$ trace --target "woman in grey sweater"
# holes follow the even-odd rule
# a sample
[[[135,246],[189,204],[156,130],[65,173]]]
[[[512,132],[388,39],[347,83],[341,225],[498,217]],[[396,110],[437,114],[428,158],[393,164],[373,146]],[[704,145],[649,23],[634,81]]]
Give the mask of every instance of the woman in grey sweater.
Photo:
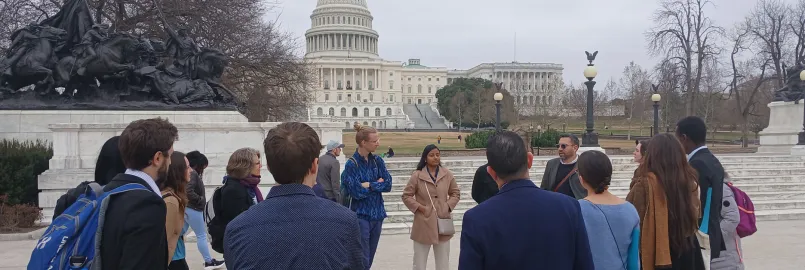
[[[202,178],[204,169],[208,166],[208,160],[206,156],[197,151],[193,151],[186,154],[188,160],[191,168],[192,168],[190,180],[187,190],[187,194],[188,202],[185,213],[185,232],[188,226],[196,233],[197,239],[197,246],[204,260],[204,270],[218,269],[224,266],[224,262],[212,258],[210,251],[209,244],[207,240],[207,228],[204,219],[203,212],[207,201],[205,195],[205,187]]]

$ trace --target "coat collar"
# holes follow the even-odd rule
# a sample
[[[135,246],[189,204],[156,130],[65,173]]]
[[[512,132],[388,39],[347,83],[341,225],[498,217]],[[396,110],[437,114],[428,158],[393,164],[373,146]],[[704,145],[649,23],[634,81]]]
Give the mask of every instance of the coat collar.
[[[363,162],[364,163],[368,163],[369,160],[373,160],[375,159],[375,155],[373,153],[369,153],[367,157],[367,159],[365,159],[359,154],[357,148],[352,157],[357,161]]]
[[[529,179],[522,179],[518,180],[514,180],[507,183],[503,185],[500,189],[499,194],[501,194],[515,189],[522,188],[537,188],[535,184]]]
[[[266,199],[269,199],[274,197],[278,197],[290,195],[307,195],[316,196],[315,193],[311,187],[301,184],[281,184],[283,185],[278,185],[271,187],[271,188]]]
[[[418,178],[427,182],[432,182],[432,181],[428,172],[426,168],[424,168],[421,170],[416,171]],[[440,166],[438,175],[436,177],[436,182],[438,182],[448,174],[450,173],[450,171],[444,167]]]

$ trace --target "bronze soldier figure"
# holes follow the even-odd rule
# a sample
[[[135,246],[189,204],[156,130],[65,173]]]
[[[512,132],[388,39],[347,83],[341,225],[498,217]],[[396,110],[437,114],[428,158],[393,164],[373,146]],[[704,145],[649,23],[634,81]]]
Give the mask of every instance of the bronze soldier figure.
[[[92,61],[97,58],[97,53],[95,49],[101,42],[108,38],[108,25],[101,25],[97,24],[93,25],[92,29],[85,33],[82,39],[82,43],[78,44],[83,48],[83,50],[85,57],[79,62],[77,73],[83,76],[86,70],[86,65]]]

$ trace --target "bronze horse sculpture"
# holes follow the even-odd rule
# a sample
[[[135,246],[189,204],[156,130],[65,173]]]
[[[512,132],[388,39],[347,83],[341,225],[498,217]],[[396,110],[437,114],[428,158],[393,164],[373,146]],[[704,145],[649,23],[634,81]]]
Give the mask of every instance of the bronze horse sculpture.
[[[58,45],[63,41],[67,34],[67,32],[61,29],[47,26],[41,26],[38,32],[36,39],[31,42],[30,48],[17,60],[12,63],[6,63],[11,59],[3,59],[0,63],[0,87],[8,83],[8,88],[15,91],[30,85],[35,85],[35,91],[41,95],[47,95],[54,84],[53,69],[57,60],[57,56],[53,52]],[[14,80],[7,80],[13,76]]]
[[[83,96],[90,93],[80,93],[81,91],[85,91],[88,89],[76,89],[76,85],[85,85],[90,81],[89,85],[93,85],[95,81],[101,82],[110,77],[126,77],[118,74],[122,72],[131,71],[135,68],[135,64],[139,62],[139,55],[137,51],[140,41],[139,39],[127,34],[116,33],[100,43],[96,50],[98,56],[85,64],[85,70],[84,74],[79,74],[78,62],[83,56],[81,52],[74,52],[74,55],[67,56],[60,59],[56,67],[56,77],[58,85],[66,88],[69,93],[74,90],[78,90],[79,94]]]

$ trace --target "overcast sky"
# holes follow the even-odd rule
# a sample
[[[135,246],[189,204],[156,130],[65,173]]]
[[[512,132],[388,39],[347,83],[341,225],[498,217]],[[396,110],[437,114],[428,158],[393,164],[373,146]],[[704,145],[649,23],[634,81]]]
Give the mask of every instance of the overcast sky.
[[[644,33],[652,26],[651,17],[658,4],[655,0],[466,0],[366,0],[374,18],[374,28],[379,34],[380,56],[386,60],[405,61],[410,58],[420,58],[423,65],[453,69],[467,69],[484,62],[509,62],[515,60],[514,52],[516,32],[516,62],[545,62],[563,64],[565,81],[579,82],[583,80],[582,72],[586,62],[585,50],[600,51],[595,63],[599,69],[598,80],[602,86],[611,77],[618,78],[627,64],[632,60],[648,69],[657,62],[647,53]],[[292,32],[302,40],[311,23],[309,16],[316,6],[316,0],[280,0],[280,6],[270,13],[267,19],[278,20],[282,29]],[[727,27],[743,19],[757,0],[714,0],[715,6],[708,9],[712,19],[719,25]]]

